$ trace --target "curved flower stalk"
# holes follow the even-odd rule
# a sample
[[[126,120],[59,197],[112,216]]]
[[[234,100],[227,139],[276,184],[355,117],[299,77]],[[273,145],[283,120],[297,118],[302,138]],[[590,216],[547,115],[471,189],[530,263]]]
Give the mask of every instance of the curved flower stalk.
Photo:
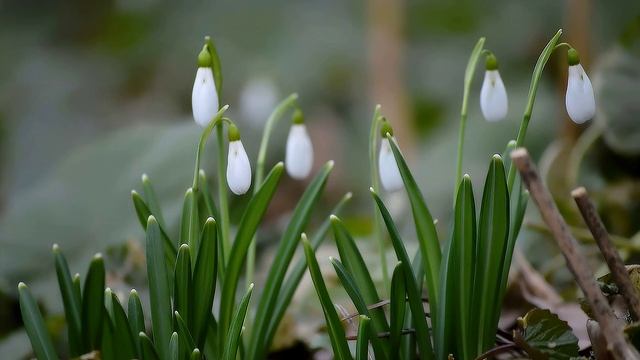
[[[302,112],[298,109],[294,112],[293,119],[293,123],[290,129],[286,144],[285,165],[288,174],[293,178],[299,180],[306,178],[311,171],[313,164],[313,160],[314,156],[312,143],[304,123],[304,117]]]
[[[208,49],[206,43],[198,56],[198,67],[192,92],[192,106],[193,116],[196,123],[202,127],[206,127],[216,114],[219,108],[219,103],[218,94],[212,68],[212,56]]]
[[[383,188],[387,191],[396,191],[403,188],[403,182],[394,156],[390,145],[389,138],[393,136],[393,130],[387,120],[383,118],[381,126],[381,141],[378,162],[380,181]]]
[[[486,68],[485,75],[480,94],[480,104],[483,115],[487,121],[493,122],[501,120],[506,117],[508,110],[508,98],[506,90],[498,69],[498,63],[496,58],[492,53],[486,57]]]
[[[591,82],[580,63],[578,52],[571,47],[568,51],[568,80],[565,100],[567,112],[571,119],[577,124],[581,124],[593,118],[595,114],[595,97]]]
[[[228,186],[233,193],[237,195],[241,195],[246,193],[250,187],[251,183],[251,169],[248,157],[240,138],[240,133],[237,127],[232,123],[228,128],[228,137],[229,143],[227,167],[226,173]]]

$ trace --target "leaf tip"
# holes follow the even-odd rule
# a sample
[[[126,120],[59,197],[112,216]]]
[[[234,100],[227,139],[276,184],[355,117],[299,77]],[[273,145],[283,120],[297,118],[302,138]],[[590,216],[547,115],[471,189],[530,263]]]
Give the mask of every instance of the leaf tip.
[[[131,289],[130,292],[130,296],[138,296],[138,294],[136,289]]]
[[[155,217],[152,215],[150,215],[147,220],[147,227],[149,227],[151,225],[157,225],[157,221]]]
[[[27,285],[23,282],[19,282],[18,287],[19,290],[24,290],[28,289]]]
[[[340,220],[336,215],[332,214],[329,217],[331,222],[334,223],[338,223]]]
[[[205,225],[214,225],[216,224],[216,220],[212,217],[208,217],[205,222]]]
[[[147,174],[145,173],[143,173],[141,177],[141,181],[144,183],[148,183],[150,180]]]
[[[188,244],[183,244],[181,245],[180,246],[179,251],[184,251],[189,252],[190,248]]]
[[[60,252],[60,249],[58,244],[56,243],[54,243],[52,247],[52,251],[56,254]]]

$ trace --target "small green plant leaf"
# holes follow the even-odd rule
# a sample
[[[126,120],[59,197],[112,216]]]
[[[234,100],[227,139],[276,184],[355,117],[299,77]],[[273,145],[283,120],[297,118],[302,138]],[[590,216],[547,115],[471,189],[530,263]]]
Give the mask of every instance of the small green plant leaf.
[[[369,318],[371,313],[354,278],[343,265],[340,261],[331,257],[329,259],[333,266],[344,288],[354,304],[359,314],[367,316]],[[387,344],[382,342],[379,338],[375,337],[372,340],[372,345],[376,359],[388,359],[390,351]],[[373,330],[377,333],[382,331],[375,329]],[[388,332],[388,329],[383,331]]]
[[[406,301],[406,288],[405,281],[406,277],[403,271],[402,263],[398,263],[395,268],[392,275],[390,297],[390,312],[389,316],[390,320],[390,337],[389,339],[390,347],[395,352],[395,356],[399,357],[401,334],[402,336],[402,329],[405,317]]]
[[[145,323],[143,310],[141,302],[137,292],[135,289],[132,289],[129,296],[127,310],[128,320],[130,329],[132,334],[138,334],[141,332],[145,333]],[[139,336],[134,336],[135,343],[138,356],[141,356],[142,352],[140,343]]]
[[[184,314],[185,319],[189,321],[189,312],[192,307],[191,302],[193,297],[192,294],[192,272],[191,257],[189,245],[183,243],[179,248],[175,266],[174,277],[174,289],[173,294],[174,310]]]
[[[84,352],[99,350],[101,343],[103,315],[104,309],[105,269],[103,259],[100,254],[96,254],[91,261],[87,275],[84,283],[82,303],[82,328],[83,342],[87,347]]]
[[[151,212],[155,217],[161,227],[165,228],[166,226],[160,205],[150,179],[147,174],[143,174],[141,178],[142,185],[144,198],[148,207]]]
[[[166,359],[169,353],[168,347],[172,330],[172,323],[171,294],[168,277],[168,270],[164,258],[163,243],[159,225],[154,217],[150,216],[147,223],[146,249],[147,271],[149,286],[152,327],[155,343],[163,359]]]
[[[422,253],[422,258],[425,263],[426,282],[429,295],[431,313],[433,314],[433,321],[437,323],[437,318],[439,282],[439,275],[442,252],[438,238],[432,215],[428,209],[421,192],[394,139],[392,137],[390,144],[410,201],[420,249]],[[408,267],[411,262],[402,260]]]
[[[339,360],[351,359],[351,354],[345,336],[344,329],[336,311],[333,303],[330,298],[313,250],[309,242],[303,234],[302,241],[307,262],[310,274],[321,304],[325,318],[331,343],[335,358]]]
[[[34,352],[37,358],[43,360],[57,360],[58,358],[55,352],[52,341],[49,335],[45,324],[37,304],[28,287],[23,282],[18,285],[20,309],[25,328],[30,340]]]
[[[109,314],[113,331],[112,335],[115,353],[118,359],[131,359],[136,357],[137,350],[135,341],[125,312],[117,296],[113,292],[108,291],[110,297],[111,309],[111,313]]]
[[[359,323],[357,340],[356,345],[356,360],[368,360],[368,347],[370,335],[370,328],[369,323],[370,319],[364,315],[359,315]]]
[[[325,164],[314,178],[305,191],[293,212],[292,217],[283,235],[276,251],[274,261],[267,276],[264,289],[259,302],[254,320],[250,343],[247,352],[247,358],[252,359],[263,358],[267,349],[262,343],[270,324],[270,319],[276,306],[282,285],[292,258],[294,254],[301,235],[308,222],[312,211],[315,207],[320,197],[333,166],[333,160]]]
[[[215,294],[216,280],[216,275],[218,256],[218,243],[219,241],[216,221],[210,217],[205,223],[201,237],[200,246],[194,268],[193,277],[192,298],[193,308],[191,312],[191,333],[198,346],[202,348],[207,331],[207,327]]]
[[[434,355],[429,330],[422,303],[422,297],[417,288],[417,281],[412,270],[409,266],[411,263],[399,233],[391,216],[384,204],[377,194],[371,188],[370,190],[372,195],[380,212],[389,234],[395,252],[398,260],[402,263],[404,274],[406,278],[405,282],[412,319],[416,332],[416,339],[421,359],[433,359]]]
[[[76,296],[72,278],[70,274],[67,261],[57,244],[53,244],[53,248],[54,262],[60,291],[64,306],[65,316],[68,328],[69,350],[71,356],[78,356],[82,354],[83,349],[81,331],[81,303],[79,297]]]
[[[238,308],[237,308],[230,325],[222,357],[223,360],[235,360],[240,342],[240,337],[243,330],[243,326],[245,319],[249,303],[253,289],[253,284],[250,284],[248,289],[241,301]]]
[[[190,360],[201,360],[202,357],[199,348],[198,350],[197,348],[193,350],[190,357]]]
[[[548,310],[538,309],[533,309],[527,313],[524,317],[518,320],[519,327],[514,333],[514,340],[520,347],[524,349],[531,358],[535,360],[550,359],[569,359],[578,356],[578,339],[573,333],[567,322],[560,319]]]
[[[235,239],[232,246],[226,270],[225,279],[223,283],[219,316],[220,336],[221,334],[220,344],[226,344],[226,338],[231,321],[231,318],[234,313],[235,298],[238,282],[247,253],[259,225],[276,191],[284,169],[284,164],[281,162],[274,166],[256,193],[251,199],[241,219]]]
[[[139,338],[142,350],[141,355],[142,360],[161,360],[156,349],[151,341],[147,335],[143,332],[139,333]]]
[[[177,332],[173,332],[170,339],[169,348],[169,360],[179,360],[180,358],[180,349],[178,336]]]
[[[273,314],[270,319],[269,327],[263,340],[263,347],[269,347],[275,335],[278,326],[283,317],[307,268],[306,260],[303,256],[291,269],[280,291]],[[330,218],[327,218],[316,231],[310,241],[314,252],[324,240],[330,228]],[[338,214],[344,206],[352,197],[352,193],[347,193],[336,205],[332,210],[332,214]]]
[[[139,221],[143,229],[146,231],[147,227],[147,221],[149,216],[153,215],[145,201],[134,189],[131,193],[132,201]],[[175,260],[177,253],[177,249],[175,244],[171,240],[167,234],[162,226],[160,226],[160,229],[162,236],[165,254],[166,259],[167,263],[172,265]]]
[[[196,258],[196,253],[194,252],[198,250],[199,231],[198,233],[199,223],[197,201],[197,194],[190,188],[186,191],[183,205],[180,230],[180,245],[185,244],[189,245],[193,252],[191,257]]]
[[[495,155],[491,161],[485,182],[479,218],[477,241],[477,261],[474,273],[475,277],[472,301],[473,308],[469,318],[473,321],[472,329],[477,329],[477,354],[485,353],[495,342],[495,336],[498,324],[494,321],[499,315],[501,308],[500,285],[499,280],[502,274],[502,268],[507,249],[507,244],[509,233],[509,201],[505,171],[500,155]]]
[[[181,346],[190,351],[196,347],[195,342],[186,324],[181,316],[177,310],[174,313],[178,335],[180,340]]]

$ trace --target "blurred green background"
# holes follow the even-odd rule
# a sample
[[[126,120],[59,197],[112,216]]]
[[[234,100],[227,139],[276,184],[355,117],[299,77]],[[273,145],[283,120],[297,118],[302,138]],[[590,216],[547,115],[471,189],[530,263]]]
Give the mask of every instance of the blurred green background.
[[[51,245],[58,242],[69,258],[71,270],[83,273],[93,252],[107,252],[111,268],[110,285],[119,292],[141,284],[135,249],[143,235],[130,204],[129,191],[139,186],[141,173],[150,175],[174,230],[185,188],[189,186],[199,128],[191,118],[190,99],[198,54],[204,34],[214,37],[222,63],[225,90],[221,102],[231,104],[230,113],[242,129],[245,146],[254,163],[263,124],[274,105],[290,93],[298,91],[316,151],[316,167],[333,158],[337,162],[322,207],[316,214],[316,224],[345,192],[353,190],[355,197],[345,218],[356,233],[365,236],[371,230],[367,154],[369,123],[374,104],[380,103],[392,124],[442,231],[446,231],[449,216],[463,75],[470,50],[480,36],[487,36],[486,46],[497,55],[510,102],[508,118],[498,123],[486,123],[480,114],[478,96],[484,70],[479,65],[472,91],[464,167],[479,190],[490,155],[502,152],[508,140],[515,137],[526,99],[532,68],[541,49],[558,28],[564,28],[563,39],[575,45],[595,86],[598,111],[589,135],[569,122],[564,109],[566,61],[561,51],[552,57],[540,87],[527,141],[570,219],[575,213],[566,198],[567,190],[577,182],[587,184],[609,216],[605,219],[616,234],[632,240],[640,226],[640,1],[507,1],[438,0],[210,1],[107,0],[81,1],[0,0],[0,259],[0,353],[24,357],[29,347],[21,327],[15,297],[17,281],[28,281],[48,314],[59,314],[60,306],[52,270]],[[268,266],[269,246],[275,239],[305,184],[286,179],[272,206],[259,240],[262,266]],[[530,261],[541,266],[554,247],[529,246],[543,235],[525,230],[523,244]],[[282,159],[288,125],[277,130],[268,155],[270,165]],[[398,218],[407,214],[403,193],[387,197]],[[214,147],[210,145],[204,159],[210,174],[214,168]],[[233,216],[238,217],[243,207],[243,198],[232,198]],[[410,222],[404,221],[408,240],[413,237]],[[577,141],[585,151],[572,151]],[[319,314],[312,326],[323,323]],[[60,325],[54,315],[51,327]]]

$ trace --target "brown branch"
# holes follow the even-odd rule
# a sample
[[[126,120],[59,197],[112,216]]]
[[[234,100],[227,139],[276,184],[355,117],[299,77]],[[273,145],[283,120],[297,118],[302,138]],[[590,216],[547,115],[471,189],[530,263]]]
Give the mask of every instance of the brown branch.
[[[608,344],[608,348],[616,359],[640,359],[640,354],[628,345],[625,339],[622,326],[614,314],[606,299],[600,290],[596,282],[592,271],[587,264],[587,259],[579,250],[579,245],[569,230],[550,194],[542,182],[535,166],[532,162],[526,149],[518,148],[511,153],[511,157],[538,208],[544,220],[554,236],[569,268],[593,310],[595,318],[599,323]]]
[[[387,305],[390,304],[390,300],[382,300],[378,302],[373,304],[367,305],[367,309],[369,310],[373,310]],[[357,312],[355,313],[349,314],[340,320],[341,322],[349,320],[358,316],[362,314]],[[423,297],[422,302],[428,303],[428,298]],[[430,313],[426,312],[425,315],[430,318]],[[408,301],[407,297],[404,301]]]
[[[618,285],[621,294],[627,303],[630,312],[635,320],[640,320],[640,300],[632,283],[627,270],[616,249],[613,245],[609,235],[601,219],[598,214],[594,205],[590,200],[587,191],[583,186],[573,190],[571,194],[575,201],[585,222],[589,228],[609,267],[614,281]]]
[[[390,332],[382,332],[377,334],[378,339],[379,338],[385,338],[390,337]],[[411,334],[415,332],[415,329],[402,329],[401,332],[402,335]],[[348,335],[346,336],[346,340],[350,341],[357,340],[357,334],[355,335]]]
[[[493,348],[482,354],[475,359],[477,360],[481,360],[490,358],[502,353],[503,353],[518,349],[517,345],[514,343],[508,343],[510,344],[501,345]]]

